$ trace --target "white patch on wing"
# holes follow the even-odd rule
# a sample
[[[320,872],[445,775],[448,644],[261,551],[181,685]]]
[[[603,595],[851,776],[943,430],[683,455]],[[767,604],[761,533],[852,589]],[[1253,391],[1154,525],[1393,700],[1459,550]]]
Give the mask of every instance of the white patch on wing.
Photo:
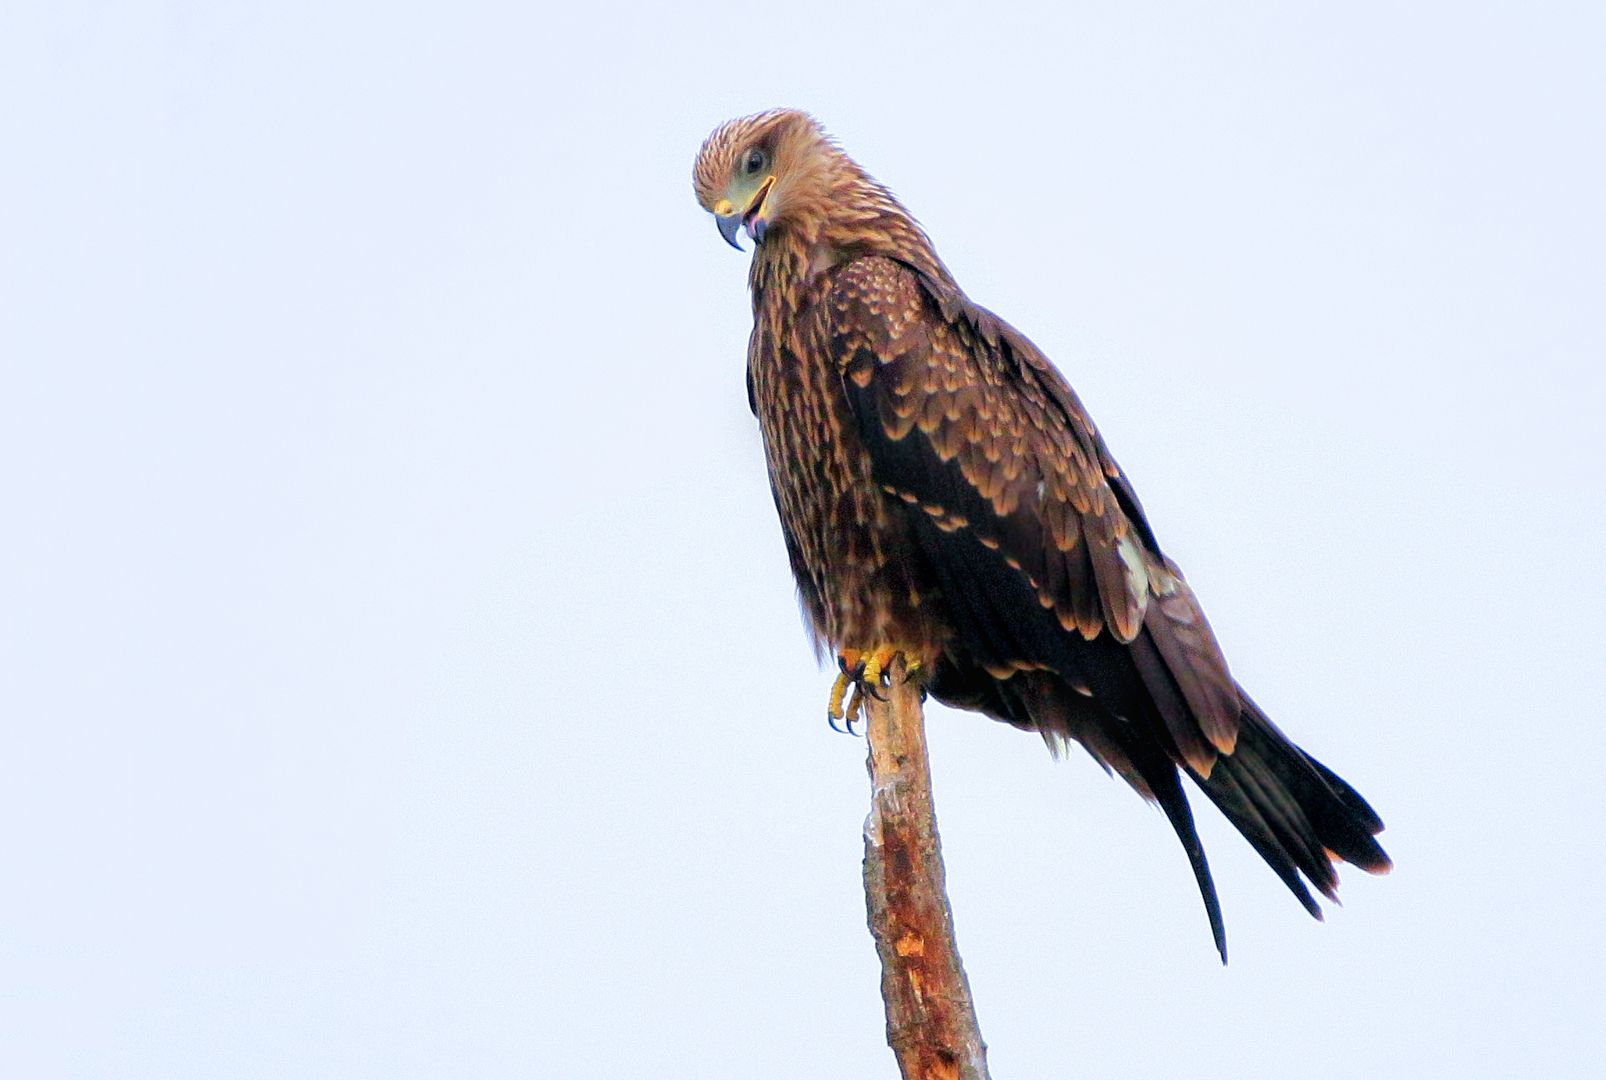
[[[1126,585],[1128,594],[1136,614],[1136,622],[1141,623],[1143,618],[1149,593],[1149,577],[1147,560],[1142,549],[1130,529],[1117,543],[1117,551],[1126,569]]]

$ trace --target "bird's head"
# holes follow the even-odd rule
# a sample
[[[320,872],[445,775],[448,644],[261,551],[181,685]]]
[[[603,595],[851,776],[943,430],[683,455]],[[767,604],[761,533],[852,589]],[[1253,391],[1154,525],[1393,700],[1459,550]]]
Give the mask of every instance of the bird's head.
[[[716,129],[702,145],[694,169],[694,186],[699,205],[714,215],[721,235],[740,251],[736,235],[742,228],[760,244],[767,234],[778,227],[801,226],[812,233],[810,217],[825,213],[834,176],[844,162],[852,166],[810,115],[797,110],[779,109],[730,121]]]

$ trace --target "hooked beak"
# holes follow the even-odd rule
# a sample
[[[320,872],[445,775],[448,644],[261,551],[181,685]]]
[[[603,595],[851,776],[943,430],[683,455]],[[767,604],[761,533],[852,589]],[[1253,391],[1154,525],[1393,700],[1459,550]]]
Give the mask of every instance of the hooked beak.
[[[717,227],[722,237],[733,247],[740,251],[744,250],[736,239],[736,235],[742,224],[743,215],[733,208],[727,213],[717,212],[731,205],[728,200],[721,200],[716,206],[715,214]]]
[[[762,242],[768,223],[768,218],[764,216],[768,195],[775,182],[775,176],[769,176],[745,209],[738,209],[727,199],[722,199],[715,204],[714,211],[718,230],[727,243],[739,251],[743,250],[736,237],[737,231],[745,226],[748,235],[757,242]]]

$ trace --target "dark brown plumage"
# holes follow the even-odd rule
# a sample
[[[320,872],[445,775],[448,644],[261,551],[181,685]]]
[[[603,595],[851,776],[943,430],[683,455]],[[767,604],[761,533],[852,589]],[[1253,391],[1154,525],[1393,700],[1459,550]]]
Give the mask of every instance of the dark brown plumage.
[[[799,111],[779,110],[726,123],[705,141],[693,172],[697,197],[731,243],[742,228],[756,241],[750,276],[755,322],[748,354],[748,394],[763,435],[768,471],[792,568],[817,648],[830,647],[855,678],[874,679],[887,655],[903,652],[938,700],[1038,732],[1056,749],[1073,740],[1164,810],[1189,855],[1224,960],[1225,939],[1215,891],[1179,776],[1185,771],[1231,820],[1313,915],[1321,914],[1300,876],[1334,899],[1337,858],[1380,873],[1391,864],[1373,837],[1383,824],[1355,790],[1289,741],[1236,684],[1192,589],[1157,544],[1133,489],[1067,382],[1026,337],[964,296],[913,217]]]

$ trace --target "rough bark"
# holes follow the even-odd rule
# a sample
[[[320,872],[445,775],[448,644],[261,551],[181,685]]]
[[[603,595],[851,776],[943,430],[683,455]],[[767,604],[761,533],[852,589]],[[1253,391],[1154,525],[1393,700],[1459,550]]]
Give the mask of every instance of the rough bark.
[[[920,688],[907,680],[901,657],[892,666],[882,700],[867,698],[868,765],[873,788],[871,813],[866,823],[864,872],[869,924],[883,966],[882,991],[886,1009],[888,1042],[896,1054],[904,1080],[988,1080],[984,1044],[981,1038],[968,984],[956,945],[932,798]]]

